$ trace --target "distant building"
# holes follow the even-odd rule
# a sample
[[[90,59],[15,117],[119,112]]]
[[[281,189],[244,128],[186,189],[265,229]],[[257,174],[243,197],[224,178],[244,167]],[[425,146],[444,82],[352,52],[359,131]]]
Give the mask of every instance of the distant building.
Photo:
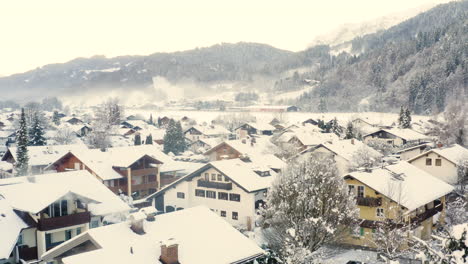
[[[393,146],[399,146],[410,143],[422,144],[431,141],[430,137],[410,129],[391,128],[393,129],[380,129],[372,133],[363,136],[363,141],[367,144],[371,140],[378,140],[384,142]]]

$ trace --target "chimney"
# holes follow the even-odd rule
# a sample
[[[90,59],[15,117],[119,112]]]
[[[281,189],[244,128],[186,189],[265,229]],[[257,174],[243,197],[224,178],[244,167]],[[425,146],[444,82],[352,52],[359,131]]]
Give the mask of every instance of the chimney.
[[[180,264],[178,257],[178,245],[174,238],[173,240],[172,238],[168,240],[161,242],[161,252],[160,261],[164,264]]]
[[[130,227],[133,232],[137,234],[141,235],[145,234],[144,227],[144,219],[146,219],[146,214],[145,214],[142,212],[136,212],[138,213],[134,213],[129,216],[130,223]]]
[[[441,143],[437,143],[437,148],[442,148],[443,146],[443,144]]]
[[[354,139],[351,139],[351,144],[354,145],[355,144]]]

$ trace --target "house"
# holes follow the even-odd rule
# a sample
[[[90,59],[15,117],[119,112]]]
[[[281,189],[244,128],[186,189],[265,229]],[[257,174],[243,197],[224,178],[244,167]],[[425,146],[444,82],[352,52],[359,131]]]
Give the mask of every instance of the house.
[[[70,124],[75,125],[84,123],[83,121],[75,117],[71,117],[73,118],[68,119],[66,122]]]
[[[125,263],[186,264],[245,264],[250,263],[259,257],[263,256],[264,251],[251,240],[235,229],[209,209],[202,206],[155,216],[142,211],[130,215],[128,222],[121,223],[98,228],[91,229],[42,255],[42,261],[49,263],[53,261],[59,264],[96,263],[108,263],[121,264]]]
[[[242,125],[235,129],[235,131],[237,138],[246,138],[247,136],[258,135],[273,135],[273,131],[275,131],[275,127],[267,123],[246,123]]]
[[[189,142],[188,148],[195,153],[204,153],[210,149],[221,143],[222,139],[220,138],[202,138],[200,139],[199,139],[190,143]]]
[[[129,195],[131,194],[133,198],[142,198],[154,192],[161,187],[160,168],[163,163],[172,161],[169,157],[151,145],[108,148],[105,152],[98,149],[90,149],[78,151],[71,151],[59,157],[48,166],[48,170],[54,170],[58,172],[62,172],[72,170],[87,170],[112,191],[117,194],[122,193]]]
[[[149,196],[145,200],[153,202],[158,210],[164,212],[170,212],[200,205],[205,205],[232,225],[250,230],[255,226],[255,210],[264,202],[267,190],[271,185],[276,176],[275,172],[269,169],[265,169],[257,168],[251,164],[243,162],[239,159],[231,159],[211,162],[191,173],[170,184],[156,193]]]
[[[166,116],[165,116],[161,118],[158,117],[157,123],[158,125],[158,127],[163,128],[167,128],[167,126],[168,126],[171,119],[172,118],[170,118]]]
[[[308,148],[327,142],[335,141],[339,139],[337,135],[333,133],[324,133],[312,130],[295,130],[291,135],[287,143],[294,146],[297,150],[299,152],[303,151]]]
[[[363,140],[366,144],[372,140],[377,140],[382,141],[393,146],[399,146],[404,145],[409,143],[414,144],[420,144],[432,141],[430,137],[410,129],[393,128],[391,129],[380,129],[376,131],[369,134],[363,136]]]
[[[296,106],[292,105],[254,105],[252,106],[245,107],[243,108],[249,111],[260,112],[296,112],[300,110],[300,108]]]
[[[302,122],[302,125],[309,124],[316,126],[318,125],[318,121],[314,119],[310,118]]]
[[[7,220],[0,219],[0,263],[19,263],[19,259],[26,261],[38,260],[43,253],[90,229],[120,221],[119,217],[125,219],[130,207],[106,188],[90,174],[86,170],[70,172],[38,175],[34,176],[0,179],[0,212],[6,215]]]
[[[228,159],[235,159],[239,158],[245,161],[257,164],[274,170],[278,172],[287,165],[281,159],[270,153],[274,153],[277,149],[277,147],[269,141],[269,137],[259,137],[257,138],[252,138],[249,140],[245,139],[237,140],[227,140],[220,143],[204,153],[204,154],[210,161],[214,161]]]
[[[28,163],[29,167],[29,172],[34,175],[37,174],[41,174],[46,171],[46,167],[55,161],[60,157],[71,151],[82,151],[88,149],[86,145],[82,144],[77,144],[75,145],[57,145],[35,146],[28,146],[28,155],[29,159]],[[12,164],[16,163],[17,159],[17,147],[9,147],[7,151],[0,161],[7,161]]]
[[[445,213],[445,196],[453,191],[453,187],[405,161],[400,161],[399,163],[369,170],[351,172],[344,176],[350,194],[355,195],[359,213],[360,222],[358,227],[351,232],[345,242],[353,245],[369,247],[376,247],[373,238],[377,228],[384,225],[390,228],[401,228],[405,226],[410,226],[412,235],[422,239],[430,239],[434,223],[443,222]]]
[[[199,139],[204,138],[222,138],[227,139],[229,135],[231,132],[225,128],[221,126],[217,125],[208,125],[206,126],[192,126],[184,131],[184,134],[186,138],[193,142]]]
[[[458,167],[468,164],[468,149],[456,144],[450,146],[439,148],[435,148],[428,151],[422,153],[408,160],[409,163],[413,165],[439,179],[450,184],[454,185],[459,183]]]
[[[418,155],[431,149],[433,144],[431,143],[425,143],[413,146],[397,151],[395,154],[397,154],[400,156],[400,160],[408,160]]]
[[[359,164],[359,159],[365,155],[375,161],[379,161],[383,156],[382,154],[370,147],[369,147],[360,141],[356,139],[349,139],[347,140],[337,140],[323,143],[309,148],[299,154],[304,155],[310,153],[318,155],[324,155],[329,157],[334,160],[341,176],[349,172],[353,169],[364,164]]]

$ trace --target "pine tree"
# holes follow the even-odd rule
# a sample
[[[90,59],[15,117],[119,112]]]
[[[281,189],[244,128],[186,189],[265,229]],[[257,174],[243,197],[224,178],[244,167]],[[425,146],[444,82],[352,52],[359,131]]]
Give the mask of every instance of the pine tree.
[[[339,136],[340,136],[341,132],[342,132],[337,120],[336,116],[335,118],[330,121],[330,132],[334,133]]]
[[[47,141],[44,137],[44,131],[37,113],[34,114],[33,122],[30,133],[31,141],[30,139],[29,145],[34,146],[42,146],[46,145]]]
[[[60,126],[60,119],[58,111],[54,111],[53,113],[53,117],[52,120],[54,124],[58,126],[59,124]]]
[[[411,114],[410,110],[407,108],[406,108],[404,117],[404,122],[402,128],[411,128],[411,120],[412,122]]]
[[[463,146],[464,146],[464,137],[465,139],[464,132],[464,128],[462,127],[460,128],[459,128],[458,132],[455,137],[455,142],[460,145]]]
[[[22,108],[21,113],[21,117],[19,123],[20,126],[16,133],[17,154],[17,158],[15,166],[17,176],[22,176],[27,175],[28,171],[29,163],[28,165],[29,160],[27,147],[28,145],[28,135],[26,119],[25,115],[24,108]]]
[[[354,128],[352,122],[348,122],[346,130],[345,139],[351,139],[355,137],[354,134]]]
[[[318,107],[318,111],[322,113],[327,112],[327,108],[325,100],[323,97],[321,97],[319,103]]]
[[[402,127],[404,122],[405,116],[405,111],[403,107],[404,106],[401,106],[400,111],[399,117],[398,121],[399,127]]]
[[[134,145],[137,146],[135,145],[140,145],[142,144],[141,139],[141,135],[138,133],[137,133],[134,138]]]
[[[145,144],[149,145],[147,144],[153,144],[153,142],[152,135],[150,134],[146,137]]]
[[[154,125],[152,114],[150,114],[149,123],[150,125]]]
[[[176,122],[172,119],[171,119],[166,130],[166,133],[164,137],[164,152],[167,153],[171,152],[176,155],[182,153],[186,148],[185,139],[180,122]]]

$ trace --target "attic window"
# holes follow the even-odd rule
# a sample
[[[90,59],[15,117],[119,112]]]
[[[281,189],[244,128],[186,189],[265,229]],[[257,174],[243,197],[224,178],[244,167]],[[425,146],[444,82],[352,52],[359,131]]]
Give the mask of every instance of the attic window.
[[[436,159],[435,162],[435,166],[441,166],[442,164],[442,160],[440,159]]]
[[[426,158],[426,166],[431,166],[432,164],[432,159],[430,158]]]
[[[270,172],[268,171],[255,171],[259,176],[263,177],[270,176]]]

